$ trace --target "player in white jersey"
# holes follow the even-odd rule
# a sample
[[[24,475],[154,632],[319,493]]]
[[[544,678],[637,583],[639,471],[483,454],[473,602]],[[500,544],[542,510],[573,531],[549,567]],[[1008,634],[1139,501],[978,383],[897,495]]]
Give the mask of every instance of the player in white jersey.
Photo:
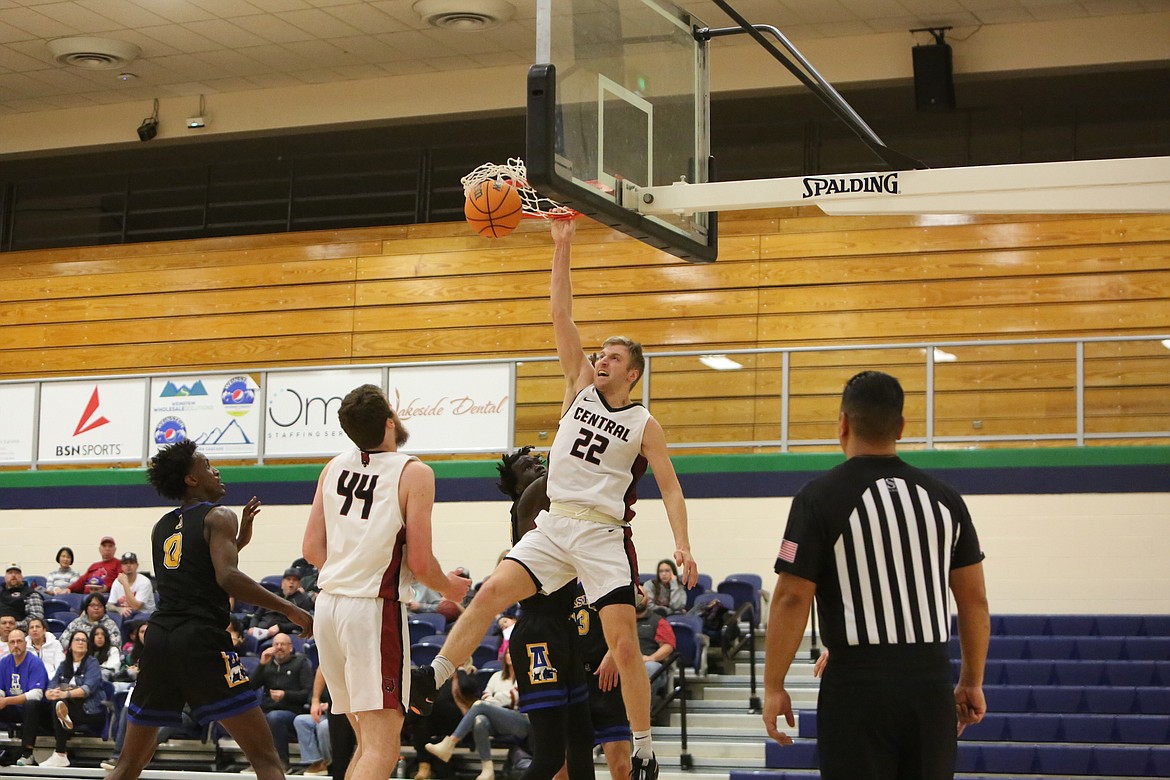
[[[547,487],[551,508],[537,517],[537,528],[522,538],[486,581],[453,628],[433,664],[413,673],[411,709],[424,714],[429,712],[436,686],[454,674],[454,664],[467,660],[498,611],[537,592],[550,594],[577,576],[591,605],[599,610],[607,643],[617,666],[634,741],[631,775],[632,780],[654,780],[659,772],[650,741],[650,688],[637,637],[634,598],[638,570],[629,528],[637,481],[648,464],[653,470],[674,536],[675,559],[687,588],[697,581],[697,568],[691,553],[683,494],[668,454],[663,429],[644,407],[631,401],[630,392],[644,370],[640,344],[621,337],[608,338],[598,355],[586,357],[572,314],[570,251],[575,228],[573,220],[554,220],[550,223],[555,246],[551,286],[551,308],[557,351],[567,384],[560,423],[551,451]]]
[[[320,664],[332,698],[333,712],[346,714],[354,728],[358,743],[347,775],[348,780],[389,778],[398,759],[404,708],[409,699],[409,644],[405,602],[411,599],[415,579],[457,603],[465,594],[471,581],[453,574],[444,574],[431,547],[431,514],[434,498],[434,477],[431,468],[397,450],[407,441],[407,432],[380,388],[365,384],[348,393],[337,412],[341,426],[357,447],[333,458],[320,476],[303,543],[303,557],[320,569],[315,613]]]

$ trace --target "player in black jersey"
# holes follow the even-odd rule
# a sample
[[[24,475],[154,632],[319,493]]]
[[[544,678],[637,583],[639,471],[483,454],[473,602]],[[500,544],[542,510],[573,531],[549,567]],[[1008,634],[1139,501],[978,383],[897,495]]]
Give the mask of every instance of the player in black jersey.
[[[589,687],[589,702],[594,744],[602,746],[612,780],[628,780],[631,767],[631,743],[632,735],[622,695],[618,670],[609,651],[597,610],[589,605],[583,589],[578,586],[573,604],[573,618],[578,637],[577,647]]]
[[[521,602],[521,613],[509,639],[509,650],[520,693],[519,709],[528,715],[532,733],[533,761],[521,780],[550,780],[566,763],[570,780],[591,780],[594,776],[592,757],[592,730],[589,726],[589,694],[581,659],[577,651],[577,625],[572,619],[573,603],[577,588],[574,580],[548,596],[534,595]],[[513,499],[511,522],[513,544],[534,527],[535,516],[549,505],[545,489],[545,467],[538,458],[530,454],[529,446],[504,457],[497,467],[500,473],[499,490]]]
[[[182,502],[179,508],[162,517],[152,531],[153,562],[160,599],[143,650],[137,684],[128,705],[128,724],[123,752],[110,779],[137,778],[154,754],[158,728],[178,724],[185,703],[201,725],[218,719],[244,751],[258,778],[271,780],[285,776],[257,695],[234,650],[226,628],[230,620],[229,597],[281,612],[301,628],[304,639],[312,635],[312,618],[308,613],[262,587],[238,569],[238,550],[250,541],[252,520],[261,504],[254,496],[245,507],[239,529],[235,512],[217,503],[227,493],[218,472],[190,440],[162,448],[149,464],[148,479],[162,496]]]

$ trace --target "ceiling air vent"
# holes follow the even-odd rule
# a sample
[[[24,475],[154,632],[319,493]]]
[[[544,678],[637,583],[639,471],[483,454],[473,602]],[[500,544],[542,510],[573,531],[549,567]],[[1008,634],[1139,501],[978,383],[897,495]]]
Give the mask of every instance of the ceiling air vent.
[[[55,60],[61,64],[84,69],[115,69],[120,68],[131,62],[141,54],[141,49],[137,45],[119,40],[95,37],[69,37],[49,41],[47,45]]]
[[[510,20],[515,12],[515,8],[504,0],[420,0],[413,5],[415,11],[428,25],[441,29],[465,32],[474,32],[491,28]]]

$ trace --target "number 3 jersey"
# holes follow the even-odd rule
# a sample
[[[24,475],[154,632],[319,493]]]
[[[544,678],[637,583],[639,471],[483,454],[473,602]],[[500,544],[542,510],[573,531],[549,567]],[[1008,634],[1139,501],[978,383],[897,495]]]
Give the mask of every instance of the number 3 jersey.
[[[399,502],[399,482],[403,469],[415,457],[396,452],[367,452],[356,449],[334,457],[325,467],[321,488],[323,498],[327,543],[326,562],[319,572],[318,585],[324,591],[337,596],[408,601],[413,598],[412,584],[414,579],[406,564],[406,529]]]
[[[647,463],[641,452],[642,437],[651,415],[641,404],[634,403],[618,408],[610,408],[601,393],[591,384],[579,392],[562,418],[549,455],[547,494],[552,504],[571,505],[553,509],[564,515],[571,507],[588,511],[582,515],[594,520],[603,519],[589,513],[600,513],[615,523],[627,523],[634,515],[632,505],[636,499],[636,483],[645,472]]]

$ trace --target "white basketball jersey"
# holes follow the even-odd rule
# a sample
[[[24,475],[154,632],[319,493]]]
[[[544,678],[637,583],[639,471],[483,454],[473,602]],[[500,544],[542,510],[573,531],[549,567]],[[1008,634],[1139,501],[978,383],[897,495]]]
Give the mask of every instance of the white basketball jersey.
[[[413,597],[412,585],[414,578],[406,564],[406,530],[399,499],[399,482],[404,467],[415,457],[395,452],[365,452],[355,449],[337,456],[327,464],[321,485],[327,538],[327,558],[319,573],[318,583],[323,591],[340,596],[410,601]]]
[[[550,451],[547,490],[550,501],[591,509],[626,523],[634,516],[631,507],[635,499],[635,485],[646,469],[646,460],[641,454],[641,442],[650,414],[642,405],[635,403],[615,409],[609,407],[601,393],[591,384],[577,395],[560,421],[558,431]]]

